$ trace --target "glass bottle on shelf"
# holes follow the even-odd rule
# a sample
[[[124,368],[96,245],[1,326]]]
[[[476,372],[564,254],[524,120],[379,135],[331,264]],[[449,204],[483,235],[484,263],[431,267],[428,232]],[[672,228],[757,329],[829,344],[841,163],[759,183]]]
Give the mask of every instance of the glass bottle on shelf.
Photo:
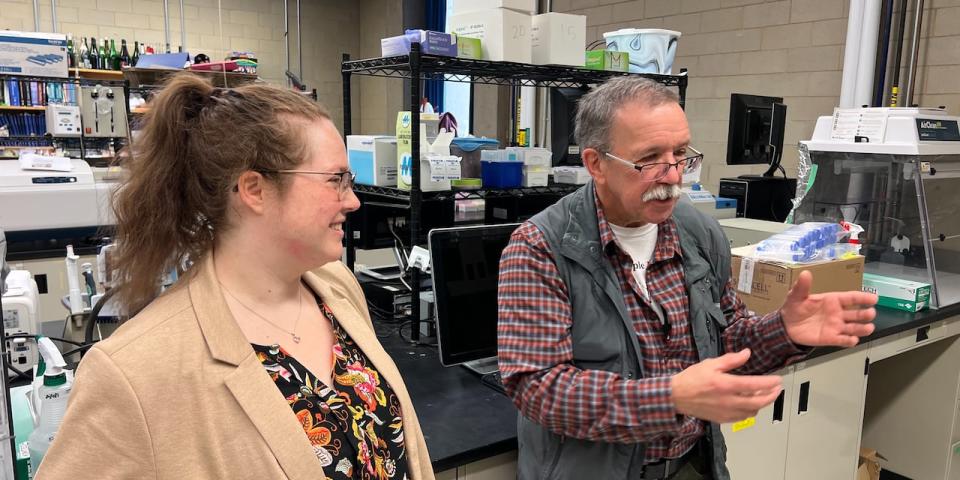
[[[140,57],[142,48],[142,45],[139,44],[139,42],[135,42],[133,50],[133,55],[131,61],[132,62],[131,66],[136,67]]]
[[[118,51],[116,47],[115,39],[110,39],[109,68],[107,69],[119,71],[121,69],[120,58]]]
[[[99,64],[98,68],[102,70],[110,70],[110,64],[109,49],[108,40],[104,38],[103,44],[99,46]]]
[[[76,61],[74,45],[72,35],[68,33],[67,36],[67,52],[68,68],[76,68],[77,64]]]
[[[89,51],[87,45],[87,38],[82,36],[81,41],[79,48],[77,66],[78,68],[89,69]]]
[[[92,69],[100,69],[100,58],[98,50],[98,46],[95,37],[91,37],[90,42],[90,55],[89,53],[90,67]]]

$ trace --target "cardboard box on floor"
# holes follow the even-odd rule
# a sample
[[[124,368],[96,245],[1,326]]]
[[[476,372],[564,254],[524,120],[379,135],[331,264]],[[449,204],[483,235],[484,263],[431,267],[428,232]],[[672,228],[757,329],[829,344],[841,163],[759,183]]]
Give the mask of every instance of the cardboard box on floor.
[[[800,265],[784,264],[760,260],[754,260],[752,276],[741,278],[741,273],[744,257],[751,258],[755,245],[731,249],[732,278],[741,298],[749,309],[761,315],[777,310],[786,298],[787,294],[803,270],[809,270],[813,275],[813,283],[811,293],[821,293],[837,291],[861,291],[864,263],[864,257],[858,256],[847,259]]]
[[[858,466],[856,480],[879,480],[881,469],[879,462],[887,459],[875,450],[861,447],[860,449]]]

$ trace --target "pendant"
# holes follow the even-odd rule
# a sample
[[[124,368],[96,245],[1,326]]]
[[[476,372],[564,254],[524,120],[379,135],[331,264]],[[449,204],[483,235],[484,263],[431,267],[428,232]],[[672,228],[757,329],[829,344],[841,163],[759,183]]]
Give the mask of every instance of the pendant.
[[[301,337],[295,334],[291,334],[292,339],[294,342],[295,343],[299,344],[301,339]]]

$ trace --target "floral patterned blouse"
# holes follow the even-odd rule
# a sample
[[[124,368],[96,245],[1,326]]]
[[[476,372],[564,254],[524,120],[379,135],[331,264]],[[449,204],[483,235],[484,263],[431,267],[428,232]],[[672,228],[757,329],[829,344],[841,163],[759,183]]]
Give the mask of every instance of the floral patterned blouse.
[[[323,468],[326,477],[331,480],[354,479],[406,479],[407,475],[401,405],[390,385],[382,380],[374,366],[341,327],[328,307],[320,302],[321,309],[332,325],[336,340],[334,347],[333,386],[326,385],[278,345],[264,346],[253,344],[254,350],[302,425]]]

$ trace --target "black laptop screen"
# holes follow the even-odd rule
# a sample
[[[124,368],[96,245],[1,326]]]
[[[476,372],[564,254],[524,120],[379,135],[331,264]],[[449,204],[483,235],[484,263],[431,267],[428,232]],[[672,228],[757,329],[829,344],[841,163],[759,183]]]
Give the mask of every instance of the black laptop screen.
[[[495,356],[497,351],[497,291],[500,256],[517,224],[438,229],[432,230],[429,235],[429,246],[432,262],[432,273],[437,315],[438,342],[442,364],[448,366],[484,358]]]

